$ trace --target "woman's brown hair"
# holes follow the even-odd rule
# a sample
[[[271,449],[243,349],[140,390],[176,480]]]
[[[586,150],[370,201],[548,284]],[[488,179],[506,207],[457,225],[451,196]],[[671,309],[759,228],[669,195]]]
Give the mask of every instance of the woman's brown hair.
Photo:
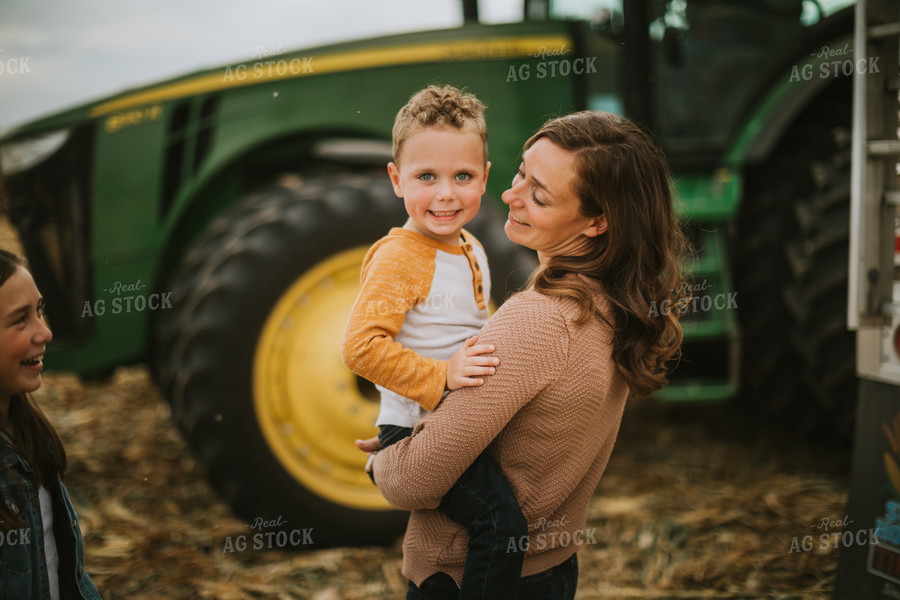
[[[65,452],[60,439],[47,418],[28,394],[19,394],[11,396],[9,404],[9,424],[12,431],[4,431],[12,443],[14,451],[26,461],[34,472],[38,484],[50,488],[55,482],[57,477],[62,478],[65,472],[67,464]],[[24,259],[11,252],[0,249],[0,287],[20,268],[28,268]],[[0,529],[8,529],[27,526],[18,515],[12,513],[5,502],[0,501]],[[12,478],[19,479],[13,471]],[[0,464],[0,468],[9,468]]]
[[[574,191],[580,201],[580,213],[587,218],[606,215],[608,231],[590,240],[594,243],[587,254],[576,256],[555,256],[535,272],[530,283],[541,293],[574,298],[581,307],[580,321],[585,322],[594,315],[604,318],[595,306],[587,282],[568,274],[581,274],[601,282],[613,308],[615,334],[612,358],[635,396],[645,396],[657,391],[667,382],[667,372],[680,352],[682,333],[677,310],[653,310],[661,306],[684,306],[686,286],[681,285],[680,263],[688,253],[688,244],[674,209],[669,169],[665,156],[649,134],[627,119],[605,112],[583,111],[549,121],[524,144],[525,151],[542,137],[574,155],[577,175]]]

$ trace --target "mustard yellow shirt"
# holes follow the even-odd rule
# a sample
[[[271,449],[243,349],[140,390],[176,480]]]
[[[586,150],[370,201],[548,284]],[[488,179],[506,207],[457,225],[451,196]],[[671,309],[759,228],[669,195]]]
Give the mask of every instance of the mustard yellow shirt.
[[[460,245],[447,245],[415,232],[401,228],[393,228],[387,235],[372,246],[364,259],[361,275],[361,290],[348,320],[342,343],[342,360],[352,371],[374,383],[381,393],[381,410],[376,424],[413,427],[425,413],[436,406],[444,394],[447,374],[447,361],[467,338],[478,333],[490,317],[487,302],[490,292],[490,279],[486,255],[479,242],[464,229]]]

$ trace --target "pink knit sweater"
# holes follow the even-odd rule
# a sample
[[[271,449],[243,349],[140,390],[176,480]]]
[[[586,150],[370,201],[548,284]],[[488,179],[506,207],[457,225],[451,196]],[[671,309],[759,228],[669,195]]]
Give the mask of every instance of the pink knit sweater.
[[[507,300],[480,333],[479,343],[495,344],[500,363],[495,374],[487,377],[481,387],[466,387],[451,393],[415,427],[413,436],[377,453],[373,467],[375,479],[385,498],[398,508],[412,510],[403,546],[403,574],[418,585],[437,571],[447,572],[460,584],[467,550],[466,530],[435,509],[444,495],[478,455],[487,449],[506,475],[529,526],[530,541],[523,565],[523,576],[539,573],[559,564],[592,539],[583,533],[589,500],[610,459],[629,389],[611,360],[613,330],[597,317],[581,327],[573,323],[579,312],[573,301],[526,290]],[[599,284],[595,286],[595,299],[606,315],[612,315]],[[521,548],[520,541],[514,540],[508,549]]]

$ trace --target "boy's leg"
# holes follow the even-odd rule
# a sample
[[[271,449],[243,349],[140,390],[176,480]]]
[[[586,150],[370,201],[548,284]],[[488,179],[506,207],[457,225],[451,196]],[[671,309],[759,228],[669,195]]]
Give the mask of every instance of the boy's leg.
[[[522,578],[517,600],[574,600],[576,592],[578,577],[577,553],[546,572]]]
[[[382,445],[383,449],[411,435],[413,430],[413,428],[392,425],[383,425],[379,427],[378,438]],[[373,483],[375,483],[373,474],[371,471],[367,473]]]
[[[378,439],[381,442],[383,449],[411,435],[414,428],[391,425],[383,425],[379,427]]]
[[[456,600],[459,596],[459,589],[452,577],[447,574],[442,572],[438,572],[428,578],[423,582],[421,587],[417,587],[412,581],[409,582],[407,591],[406,600]]]
[[[470,466],[441,501],[439,509],[456,522],[466,527],[470,538],[460,594],[460,599],[515,598],[518,590],[524,556],[523,548],[527,547],[527,524],[509,485],[499,466],[484,452]]]

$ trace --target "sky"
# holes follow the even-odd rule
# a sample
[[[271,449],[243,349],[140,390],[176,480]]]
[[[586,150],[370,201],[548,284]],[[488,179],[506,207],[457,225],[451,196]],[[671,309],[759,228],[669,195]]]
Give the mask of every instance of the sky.
[[[269,53],[392,33],[457,26],[462,23],[462,0],[0,0],[0,134],[23,122],[127,89],[202,69],[251,60],[258,51]],[[479,0],[481,21],[489,23],[521,20],[523,0]],[[584,13],[585,6],[621,7],[622,0],[554,0],[556,13]],[[829,13],[852,0],[817,0]]]
[[[463,22],[460,0],[243,0],[0,0],[0,133],[33,118],[67,108],[126,89],[204,68],[251,59],[258,52],[284,51],[326,43],[400,32],[456,26]],[[480,15],[483,22],[502,22],[520,19],[522,0],[480,0]]]

